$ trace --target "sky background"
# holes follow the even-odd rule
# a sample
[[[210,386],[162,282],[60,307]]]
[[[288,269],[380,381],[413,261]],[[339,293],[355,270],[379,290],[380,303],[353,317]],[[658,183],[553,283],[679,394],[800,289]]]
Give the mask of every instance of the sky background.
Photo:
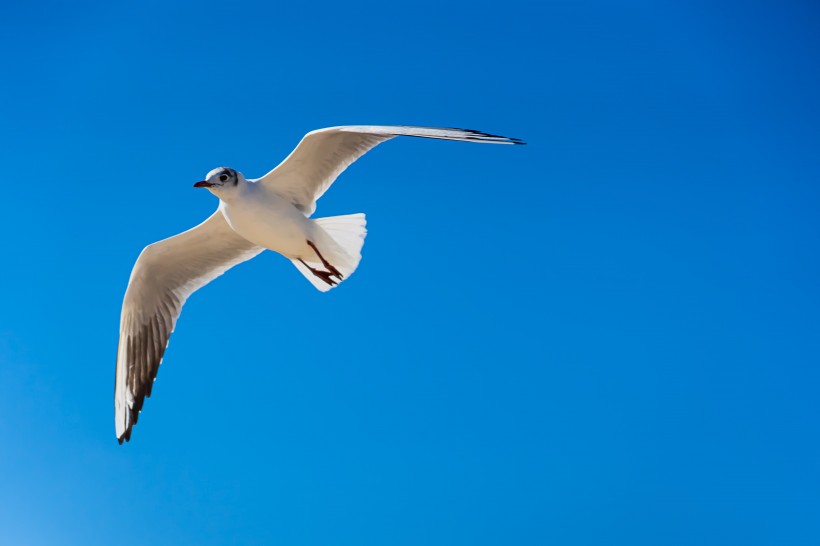
[[[0,163],[2,170],[0,321],[0,542],[17,545],[602,545],[799,545],[820,543],[820,249],[820,10],[814,2],[505,2],[190,3],[162,0],[114,6],[107,2],[4,2],[0,8]],[[347,170],[320,202],[316,216],[367,212],[369,233],[358,272],[332,293],[320,294],[282,257],[268,253],[229,272],[189,299],[130,444],[117,446],[113,420],[113,387],[120,307],[130,271],[143,246],[194,226],[216,209],[214,196],[190,186],[214,166],[228,165],[256,178],[277,164],[308,130],[342,124],[409,124],[466,127],[522,138],[529,145],[515,148],[401,138],[382,145]]]

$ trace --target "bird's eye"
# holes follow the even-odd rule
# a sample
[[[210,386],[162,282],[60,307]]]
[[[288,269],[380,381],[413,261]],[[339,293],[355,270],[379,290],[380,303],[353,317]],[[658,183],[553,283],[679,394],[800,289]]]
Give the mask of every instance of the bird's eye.
[[[224,182],[228,180],[228,176],[227,174],[223,174],[219,177],[220,181]]]

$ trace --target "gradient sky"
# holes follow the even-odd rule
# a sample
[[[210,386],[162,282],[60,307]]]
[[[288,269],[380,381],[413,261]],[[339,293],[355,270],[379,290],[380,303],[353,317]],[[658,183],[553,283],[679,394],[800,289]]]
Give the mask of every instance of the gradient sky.
[[[0,306],[0,542],[17,545],[603,545],[787,545],[820,543],[820,39],[820,10],[811,2],[565,2],[186,3],[166,0],[113,6],[108,2],[3,2],[0,41],[0,154],[3,188]],[[409,124],[466,127],[522,138],[530,145],[515,148],[401,138],[382,145],[351,167],[320,201],[317,216],[366,211],[370,229],[359,270],[336,291],[321,295],[284,259],[269,252],[230,272],[189,299],[130,445],[118,446],[114,435],[113,386],[120,306],[132,265],[144,245],[188,229],[212,213],[217,200],[190,186],[214,166],[229,165],[255,178],[273,167],[312,129],[341,124]]]

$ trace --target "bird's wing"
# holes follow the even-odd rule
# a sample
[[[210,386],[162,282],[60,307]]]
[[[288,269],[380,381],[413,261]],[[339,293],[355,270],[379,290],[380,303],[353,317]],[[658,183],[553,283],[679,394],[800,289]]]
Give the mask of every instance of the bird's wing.
[[[115,384],[115,415],[116,433],[120,444],[130,439],[132,427],[137,421],[145,396],[150,396],[153,382],[176,321],[187,298],[194,292],[232,267],[259,254],[263,249],[249,242],[234,232],[228,224],[221,211],[217,211],[201,224],[180,234],[147,246],[140,255],[132,271],[122,307]]]
[[[348,166],[377,145],[398,136],[407,136],[447,140],[502,144],[524,144],[519,139],[509,138],[471,130],[444,128],[397,126],[342,126],[316,130],[305,135],[298,145],[286,159],[266,175],[254,181],[266,185],[290,201],[307,215],[314,213],[316,201]]]

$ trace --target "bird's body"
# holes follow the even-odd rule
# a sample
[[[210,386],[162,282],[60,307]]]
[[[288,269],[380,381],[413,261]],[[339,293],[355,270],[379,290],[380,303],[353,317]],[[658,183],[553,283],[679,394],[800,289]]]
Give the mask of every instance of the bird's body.
[[[307,217],[289,201],[264,185],[240,180],[236,191],[229,196],[220,200],[219,209],[232,229],[244,238],[258,246],[278,253],[292,260],[309,258],[312,251],[306,242],[316,237],[316,222]]]
[[[503,144],[524,144],[518,140],[469,130],[394,126],[347,126],[316,130],[305,136],[294,151],[277,167],[261,178],[248,180],[241,173],[226,167],[214,169],[194,187],[205,187],[220,199],[218,209],[203,223],[180,234],[147,246],[139,256],[131,274],[122,307],[115,387],[115,424],[119,443],[129,440],[145,399],[149,395],[167,344],[183,305],[191,294],[235,265],[252,258],[267,248],[284,256],[320,291],[328,291],[350,276],[358,266],[366,231],[364,213],[312,219],[317,200],[347,166],[378,144],[398,136]]]

